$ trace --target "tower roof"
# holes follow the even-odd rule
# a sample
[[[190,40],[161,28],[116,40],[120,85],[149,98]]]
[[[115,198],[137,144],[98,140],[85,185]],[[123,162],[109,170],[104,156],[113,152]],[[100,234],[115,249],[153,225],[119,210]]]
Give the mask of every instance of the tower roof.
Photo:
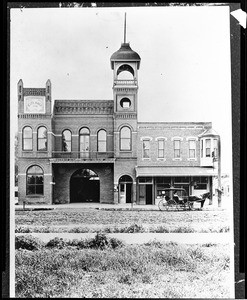
[[[110,57],[111,64],[111,68],[114,69],[114,62],[117,61],[125,61],[125,62],[129,61],[133,61],[137,62],[137,68],[139,69],[141,59],[138,53],[132,50],[129,44],[130,43],[122,43],[120,49],[112,54],[111,59]]]

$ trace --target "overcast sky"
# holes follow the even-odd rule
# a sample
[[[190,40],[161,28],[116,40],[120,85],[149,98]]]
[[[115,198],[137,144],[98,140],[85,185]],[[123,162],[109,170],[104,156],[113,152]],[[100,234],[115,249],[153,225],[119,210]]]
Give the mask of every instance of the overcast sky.
[[[52,99],[113,99],[112,87],[113,83],[113,72],[110,66],[110,56],[120,48],[123,36],[124,12],[127,12],[127,40],[134,51],[138,52],[141,58],[139,77],[138,121],[199,121],[212,122],[215,130],[221,135],[222,145],[222,172],[231,172],[231,91],[230,68],[230,43],[229,8],[225,6],[191,7],[96,8],[47,8],[25,9],[11,9],[11,87],[11,127],[16,130],[17,118],[17,82],[22,79],[25,87],[45,87],[46,80],[50,79],[52,84]]]

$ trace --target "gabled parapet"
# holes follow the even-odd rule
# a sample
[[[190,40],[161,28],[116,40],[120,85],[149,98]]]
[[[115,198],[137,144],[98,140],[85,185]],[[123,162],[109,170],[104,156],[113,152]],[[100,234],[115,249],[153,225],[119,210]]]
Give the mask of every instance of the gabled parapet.
[[[51,113],[51,83],[49,79],[46,83],[46,87],[44,88],[24,88],[22,79],[20,79],[17,86],[18,86],[18,92],[17,90],[18,98],[18,110],[19,118],[22,114],[26,118],[28,114],[29,115],[50,115]]]

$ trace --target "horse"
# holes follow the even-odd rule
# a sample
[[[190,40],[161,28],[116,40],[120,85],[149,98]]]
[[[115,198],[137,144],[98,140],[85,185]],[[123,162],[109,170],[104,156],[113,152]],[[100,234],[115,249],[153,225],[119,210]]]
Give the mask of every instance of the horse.
[[[211,199],[211,193],[209,192],[207,192],[201,195],[199,196],[201,197],[195,196],[188,196],[188,201],[191,202],[192,202],[192,207],[194,203],[195,202],[200,202],[201,204],[201,208],[203,208],[204,203],[207,198],[210,199]]]

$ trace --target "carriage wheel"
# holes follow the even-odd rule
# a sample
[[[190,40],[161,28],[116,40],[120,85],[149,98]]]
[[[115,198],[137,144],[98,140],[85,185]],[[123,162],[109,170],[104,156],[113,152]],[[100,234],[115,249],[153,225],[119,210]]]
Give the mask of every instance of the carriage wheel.
[[[167,203],[167,210],[171,210],[170,211],[174,210],[178,210],[178,206],[175,200],[171,199],[172,200],[168,200]]]
[[[160,200],[158,204],[159,210],[163,211],[166,210],[167,210],[168,202],[167,204],[167,200],[166,202],[163,198],[162,200]]]

